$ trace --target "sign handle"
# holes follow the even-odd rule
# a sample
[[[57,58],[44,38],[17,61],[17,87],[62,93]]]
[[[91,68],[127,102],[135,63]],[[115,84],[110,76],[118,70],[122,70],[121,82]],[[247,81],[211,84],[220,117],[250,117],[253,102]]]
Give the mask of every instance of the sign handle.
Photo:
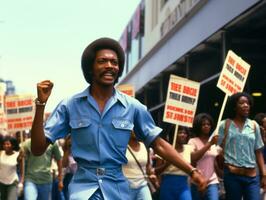
[[[222,105],[218,119],[216,128],[215,133],[216,136],[218,133],[218,129],[220,125],[221,120],[223,115],[226,103],[228,98],[228,94],[225,94],[224,100]]]
[[[25,160],[24,155],[23,157],[20,164],[20,174],[21,172],[20,176],[22,177],[19,177],[24,179],[25,173]],[[20,145],[23,143],[25,138],[24,137],[24,131],[19,131],[20,133]],[[22,187],[20,184],[19,187]],[[23,190],[21,188],[18,189]]]
[[[177,126],[176,124],[175,129],[174,135],[173,142],[172,146],[175,148],[177,135],[178,131],[178,124]]]

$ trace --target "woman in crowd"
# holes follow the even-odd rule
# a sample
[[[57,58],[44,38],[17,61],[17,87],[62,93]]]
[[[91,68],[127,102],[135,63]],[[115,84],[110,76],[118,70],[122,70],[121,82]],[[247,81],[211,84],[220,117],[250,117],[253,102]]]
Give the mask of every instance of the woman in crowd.
[[[160,198],[162,200],[191,200],[191,194],[188,182],[188,176],[186,173],[172,165],[168,162],[164,161],[166,162],[160,167],[160,171],[162,171],[161,176]],[[175,147],[176,151],[180,153],[184,159],[185,160],[189,163],[190,163],[191,153],[192,149],[190,145],[186,145],[188,141],[189,137],[189,130],[188,128],[183,126],[179,126],[178,128]],[[155,170],[159,172],[159,167]]]
[[[9,136],[5,136],[3,139],[3,150],[0,151],[0,196],[1,200],[16,200],[17,198],[17,187],[19,179],[18,180],[17,167],[18,163],[17,161],[19,154],[19,147],[17,142],[15,138]]]
[[[150,189],[149,190],[147,179],[148,179],[150,175],[154,180],[155,176],[153,173],[155,171],[151,169],[151,167],[147,150],[144,144],[137,139],[135,134],[132,131],[130,138],[128,148],[126,154],[128,161],[127,165],[123,165],[123,172],[124,174],[127,178],[129,182],[130,188],[130,200],[152,200]]]
[[[188,144],[192,146],[193,150],[191,157],[192,163],[198,169],[199,169],[208,181],[208,186],[206,192],[203,194],[199,193],[196,185],[192,183],[191,185],[192,199],[195,200],[203,199],[210,200],[218,200],[219,196],[219,182],[218,177],[216,173],[215,166],[215,158],[219,152],[219,147],[215,146],[218,140],[218,135],[210,137],[214,129],[214,123],[212,118],[209,114],[205,113],[199,113],[195,118],[193,122],[193,126],[192,130],[196,137],[190,139]]]
[[[249,119],[250,110],[253,104],[252,98],[249,94],[241,92],[235,94],[230,97],[227,105],[228,117],[229,119],[222,121],[219,130],[219,144],[224,143],[224,157],[225,161],[224,176],[224,183],[226,195],[226,199],[241,200],[241,199],[260,200],[260,179],[261,177],[261,185],[265,190],[266,182],[266,171],[264,168],[263,155],[261,150],[264,146],[258,124],[254,121]],[[256,166],[258,166],[260,172],[260,178],[257,174]]]
[[[260,129],[262,137],[264,144],[266,144],[266,113],[260,113],[256,114],[254,119],[258,124],[260,127]],[[264,156],[265,161],[266,163],[266,157],[265,158]],[[266,152],[265,151],[265,156],[266,156]]]
[[[264,164],[265,166],[266,164],[266,113],[257,113],[254,118],[254,119],[258,124],[260,127],[261,134],[263,142],[264,142],[264,146],[262,152],[263,152]],[[266,192],[261,189],[261,199],[266,199]]]

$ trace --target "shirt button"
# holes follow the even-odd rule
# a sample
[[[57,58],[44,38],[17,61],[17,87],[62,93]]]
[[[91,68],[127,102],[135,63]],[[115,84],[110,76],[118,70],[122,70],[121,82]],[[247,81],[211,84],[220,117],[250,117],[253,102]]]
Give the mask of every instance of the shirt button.
[[[122,123],[121,126],[123,128],[126,126]]]
[[[82,126],[82,122],[81,123],[80,121],[79,126]]]
[[[99,180],[100,185],[103,181],[102,179],[99,179]]]

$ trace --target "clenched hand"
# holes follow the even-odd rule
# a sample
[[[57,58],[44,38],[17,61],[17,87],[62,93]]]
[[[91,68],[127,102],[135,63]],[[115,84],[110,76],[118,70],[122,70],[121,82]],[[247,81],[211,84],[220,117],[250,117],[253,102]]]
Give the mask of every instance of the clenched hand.
[[[43,81],[42,81],[37,84],[37,88],[38,100],[43,103],[46,103],[51,93],[53,87],[53,83],[49,80],[45,80]]]

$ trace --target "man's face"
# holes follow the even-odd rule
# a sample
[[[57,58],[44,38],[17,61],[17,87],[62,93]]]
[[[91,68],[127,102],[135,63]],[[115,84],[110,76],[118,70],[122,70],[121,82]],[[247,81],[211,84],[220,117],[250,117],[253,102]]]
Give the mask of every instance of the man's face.
[[[118,76],[119,70],[118,62],[118,58],[116,52],[112,50],[106,49],[101,50],[97,51],[95,58],[95,60],[93,66],[93,83],[99,84],[100,85],[107,86],[114,85],[115,82]]]

